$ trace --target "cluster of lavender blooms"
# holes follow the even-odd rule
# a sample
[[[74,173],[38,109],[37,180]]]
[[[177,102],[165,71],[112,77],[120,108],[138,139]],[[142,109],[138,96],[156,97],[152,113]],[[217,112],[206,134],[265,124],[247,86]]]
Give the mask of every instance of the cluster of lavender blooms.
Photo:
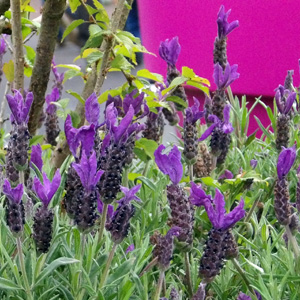
[[[27,126],[29,110],[33,100],[32,93],[25,93],[27,98],[24,99],[20,91],[14,90],[14,96],[7,95],[8,103],[12,113],[11,117],[12,127],[12,132],[8,147],[6,171],[6,178],[3,185],[3,192],[6,197],[6,221],[12,233],[17,237],[21,236],[24,228],[25,220],[25,213],[23,199],[29,199],[25,193],[24,176],[23,172],[27,169],[28,165],[29,136]],[[38,207],[34,214],[33,233],[33,237],[38,251],[43,252],[47,252],[50,246],[52,235],[53,212],[49,205],[61,182],[61,175],[57,170],[51,182],[44,171],[41,179],[34,177],[32,187],[27,186],[28,190],[27,193],[34,192],[41,202],[42,206]],[[38,168],[42,173],[42,149],[40,145],[32,147],[30,166]],[[20,183],[16,185],[19,180]]]

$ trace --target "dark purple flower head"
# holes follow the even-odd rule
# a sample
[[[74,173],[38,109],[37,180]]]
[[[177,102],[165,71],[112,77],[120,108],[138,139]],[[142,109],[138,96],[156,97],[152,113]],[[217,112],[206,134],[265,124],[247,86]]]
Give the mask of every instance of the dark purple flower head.
[[[109,94],[108,93],[108,98],[106,102],[106,108],[112,103],[114,103],[114,107],[117,109],[117,113],[119,116],[122,115],[123,111],[123,102],[120,96],[119,95],[114,97],[113,97]],[[105,108],[105,112],[106,114],[106,110]]]
[[[244,204],[244,200],[242,198],[238,206],[235,207],[232,211],[227,214],[225,208],[225,204],[224,197],[217,188],[214,199],[212,201],[210,195],[206,195],[205,191],[199,186],[192,182],[191,185],[191,194],[190,198],[192,203],[197,206],[204,206],[210,220],[212,224],[215,229],[221,229],[225,230],[233,226],[237,222],[245,216]]]
[[[169,176],[169,177],[173,184],[178,184],[180,181],[182,177],[183,173],[183,167],[181,163],[181,153],[178,149],[176,145],[174,145],[171,151],[167,154],[162,154],[162,151],[166,149],[164,145],[160,145],[154,153],[155,159],[155,161],[161,172]]]
[[[135,247],[134,248],[134,244],[132,244],[127,247],[129,248],[127,248],[125,253],[128,254],[130,252],[134,251]]]
[[[234,130],[232,125],[230,121],[230,106],[228,103],[225,107],[223,112],[224,116],[224,122],[221,121],[218,117],[214,115],[210,115],[209,117],[209,121],[213,122],[213,123],[202,135],[199,139],[199,141],[202,141],[209,137],[213,132],[213,130],[217,127],[221,128],[222,130],[225,134],[229,134]]]
[[[222,66],[218,63],[217,62],[214,66],[214,71],[213,75],[214,81],[217,86],[218,89],[225,89],[232,83],[237,79],[238,79],[240,75],[237,71],[238,66],[237,64],[230,66],[231,65],[227,62],[224,72]]]
[[[99,105],[96,93],[92,93],[87,99],[85,103],[85,112],[86,120],[91,124],[95,125],[96,127],[99,125],[100,109],[100,105]]]
[[[124,197],[120,199],[120,200],[116,202],[120,204],[118,205],[125,205],[131,201],[131,200],[135,200],[140,202],[142,200],[136,196],[135,195],[140,189],[141,188],[141,184],[138,185],[134,186],[133,188],[129,189],[126,187],[122,187],[121,185],[121,190],[124,194]]]
[[[14,188],[11,187],[10,182],[6,179],[5,178],[3,185],[3,194],[11,201],[17,203],[17,204],[21,202],[24,190],[23,184],[19,184]]]
[[[111,135],[114,139],[115,143],[119,143],[122,138],[123,141],[127,139],[128,135],[128,129],[133,119],[134,114],[134,110],[131,104],[128,110],[128,111],[118,126],[116,126],[117,120],[117,110],[114,106],[114,103],[111,103],[106,109],[106,123]]]
[[[0,40],[0,56],[4,56],[2,55],[6,53],[6,45],[5,41],[3,37],[1,37]]]
[[[144,93],[143,92],[141,93],[136,97],[134,97],[137,93],[138,95],[138,91],[139,90],[135,89],[133,91],[125,96],[123,102],[123,108],[125,115],[128,111],[130,106],[132,106],[134,110],[134,115],[136,115],[140,112],[142,104],[143,104],[144,97]]]
[[[226,169],[222,175],[218,178],[219,180],[222,179],[232,179],[234,177],[232,172]]]
[[[254,169],[256,168],[258,161],[254,159],[253,158],[250,162],[250,166]]]
[[[101,170],[97,171],[97,162],[96,155],[95,151],[92,151],[92,153],[89,158],[87,156],[84,152],[79,163],[73,163],[72,166],[75,170],[79,176],[82,184],[87,191],[91,191],[95,187],[104,171]]]
[[[284,148],[283,146],[283,149],[279,155],[278,160],[277,167],[277,171],[278,177],[280,180],[284,178],[287,175],[294,163],[296,158],[296,146],[294,145],[293,147],[289,148]]]
[[[61,75],[58,71],[55,63],[53,59],[52,62],[52,67],[51,65],[52,71],[55,77],[56,85],[61,85],[64,79],[64,73],[61,73]]]
[[[42,155],[42,149],[40,144],[36,144],[38,145],[33,145],[31,149],[31,155],[30,164],[33,163],[41,172],[43,164]]]
[[[50,181],[47,176],[45,172],[43,172],[43,183],[36,177],[34,178],[33,185],[34,190],[40,200],[42,201],[43,205],[47,207],[60,185],[61,180],[61,176],[59,172],[59,170],[57,170],[51,182]]]
[[[20,91],[16,90],[14,90],[14,96],[10,95],[6,95],[7,100],[12,113],[12,121],[17,123],[18,124],[27,123],[29,118],[29,113],[31,105],[33,101],[33,93],[29,91],[26,95],[25,101]]]
[[[197,98],[195,97],[193,97],[194,102],[193,106],[186,108],[185,112],[186,114],[186,121],[189,123],[195,124],[197,121],[205,115],[205,112],[203,111],[199,111],[200,104]]]
[[[60,98],[59,89],[56,87],[55,86],[50,94],[47,95],[45,100],[46,100],[47,107],[46,110],[47,113],[53,115],[55,113],[56,113],[57,108],[55,104],[53,104],[53,102],[57,102]]]
[[[284,88],[282,85],[279,85],[279,86],[276,90],[275,98],[277,107],[280,113],[284,114],[288,114],[292,106],[296,99],[296,93]]]
[[[167,39],[163,42],[161,42],[159,49],[159,54],[162,59],[166,61],[169,66],[174,67],[175,67],[179,55],[181,50],[181,47],[178,41],[178,37],[174,37],[172,40]]]
[[[219,39],[226,38],[226,36],[236,28],[239,26],[239,22],[240,21],[236,20],[230,23],[228,21],[228,17],[231,11],[232,10],[227,10],[229,11],[225,12],[225,8],[223,4],[220,8],[218,15],[217,21],[218,29],[218,37]]]
[[[72,124],[72,120],[70,115],[68,115],[65,122],[65,133],[69,148],[71,152],[75,158],[79,158],[80,157],[80,153],[78,153],[78,148],[81,144],[81,150],[88,156],[93,148],[94,144],[95,132],[95,128],[94,124],[92,124],[88,126],[83,126],[78,129],[73,127]]]

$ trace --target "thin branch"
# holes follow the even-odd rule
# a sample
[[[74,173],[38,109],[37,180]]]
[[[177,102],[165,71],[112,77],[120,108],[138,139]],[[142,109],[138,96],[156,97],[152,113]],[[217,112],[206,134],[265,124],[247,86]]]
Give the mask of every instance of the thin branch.
[[[65,10],[66,4],[66,0],[47,0],[43,8],[43,14],[41,24],[41,28],[36,53],[35,63],[33,68],[29,91],[33,91],[34,101],[31,108],[28,126],[30,134],[34,135],[37,129],[43,107],[45,101],[45,97],[51,69],[51,64],[55,47],[61,19]]]
[[[13,50],[10,44],[6,39],[5,36],[2,35],[2,37],[6,45],[8,50],[9,50],[11,54],[13,54]]]
[[[13,49],[14,49],[13,53],[14,61],[14,88],[24,90],[24,64],[23,41],[22,34],[21,13],[20,0],[11,0],[12,25],[12,31]]]
[[[38,32],[36,31],[32,31],[31,34],[28,35],[23,42],[23,44],[25,44]]]

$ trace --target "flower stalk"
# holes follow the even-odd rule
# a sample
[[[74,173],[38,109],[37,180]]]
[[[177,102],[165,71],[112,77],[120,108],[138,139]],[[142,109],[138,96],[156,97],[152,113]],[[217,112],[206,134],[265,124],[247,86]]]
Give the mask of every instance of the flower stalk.
[[[164,282],[165,274],[164,270],[161,270],[160,273],[159,279],[157,285],[153,299],[154,300],[159,300],[160,298],[160,296],[162,288],[163,282]]]

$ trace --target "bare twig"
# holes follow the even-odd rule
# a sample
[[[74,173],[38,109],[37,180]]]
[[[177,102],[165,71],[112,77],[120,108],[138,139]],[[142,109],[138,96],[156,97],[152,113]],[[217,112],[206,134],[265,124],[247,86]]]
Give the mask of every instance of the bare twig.
[[[65,10],[66,0],[47,0],[43,8],[43,13],[41,25],[41,29],[36,52],[35,64],[34,65],[29,89],[33,92],[34,97],[34,101],[31,108],[29,121],[28,125],[30,134],[34,135],[37,129],[43,107],[45,100],[45,95],[50,74],[51,68],[51,64],[55,47],[61,19]]]
[[[24,39],[23,44],[25,44],[38,32],[34,30],[30,33],[32,34],[30,34]]]
[[[13,54],[13,50],[10,44],[2,34],[2,37],[6,45],[8,50],[9,50],[11,54]]]
[[[12,37],[13,43],[14,71],[14,88],[23,90],[24,88],[24,64],[23,41],[22,34],[21,15],[20,0],[11,0],[12,25]]]

